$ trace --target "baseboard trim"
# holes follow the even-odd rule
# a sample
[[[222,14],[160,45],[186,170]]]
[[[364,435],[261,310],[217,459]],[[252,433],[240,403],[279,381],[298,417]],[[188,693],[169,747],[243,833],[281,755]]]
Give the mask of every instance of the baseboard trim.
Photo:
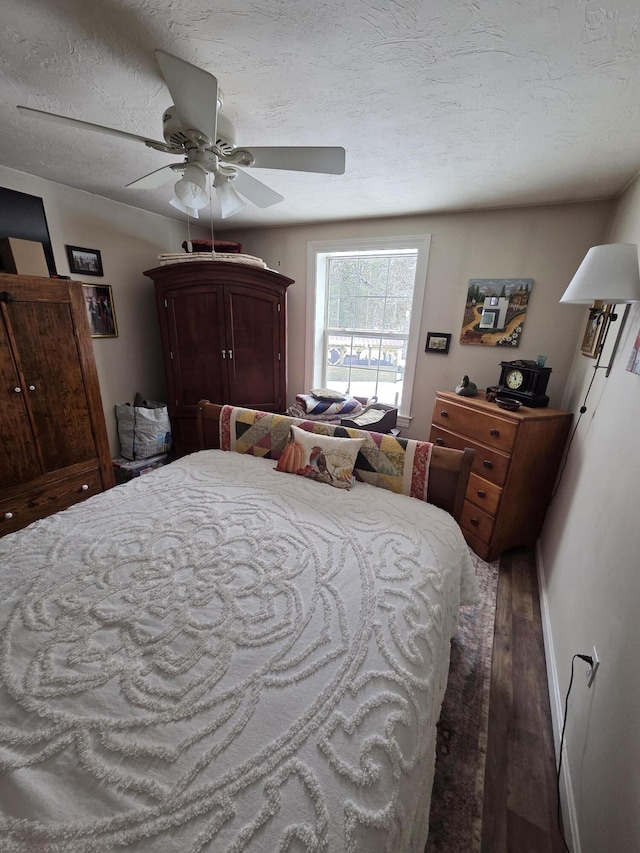
[[[538,581],[544,646],[556,761],[557,767],[564,712],[564,695],[560,689],[558,678],[549,610],[545,576],[539,540],[536,544],[536,566]],[[562,768],[560,780],[560,791],[565,837],[573,853],[582,853],[578,824],[567,752],[565,743],[563,751]]]

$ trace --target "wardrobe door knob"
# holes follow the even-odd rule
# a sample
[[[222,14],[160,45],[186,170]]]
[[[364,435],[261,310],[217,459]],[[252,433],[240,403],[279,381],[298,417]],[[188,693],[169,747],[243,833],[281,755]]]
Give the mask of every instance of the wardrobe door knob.
[[[14,392],[17,393],[21,393],[22,391],[21,387],[17,386],[14,388]]]
[[[13,517],[13,513],[8,511],[4,513],[4,518],[5,520],[9,520]]]
[[[36,390],[36,386],[34,385],[29,385],[29,389],[30,391],[34,391]]]
[[[83,491],[87,491],[89,488],[88,484],[84,484],[81,486],[81,490]]]

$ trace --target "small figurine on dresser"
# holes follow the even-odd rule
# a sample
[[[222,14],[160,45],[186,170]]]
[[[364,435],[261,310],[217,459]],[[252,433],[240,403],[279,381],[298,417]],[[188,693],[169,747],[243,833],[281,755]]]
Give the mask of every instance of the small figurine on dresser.
[[[477,388],[476,384],[470,381],[468,375],[464,375],[460,383],[456,386],[455,391],[458,395],[466,397],[473,397],[477,395]]]

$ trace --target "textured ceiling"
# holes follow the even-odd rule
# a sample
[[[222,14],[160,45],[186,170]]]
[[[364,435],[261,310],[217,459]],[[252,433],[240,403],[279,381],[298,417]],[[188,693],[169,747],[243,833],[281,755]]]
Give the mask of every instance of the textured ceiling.
[[[162,48],[215,74],[225,95],[224,111],[235,122],[239,145],[340,145],[346,149],[346,175],[328,176],[256,169],[250,172],[284,196],[286,201],[263,211],[254,207],[226,222],[235,227],[604,198],[618,194],[640,169],[640,7],[637,0],[487,0],[259,0],[2,0],[3,26],[0,32],[0,164],[175,218],[182,217],[168,205],[172,184],[156,190],[125,189],[125,184],[176,159],[138,144],[23,117],[14,108],[22,104],[162,140],[161,115],[171,101],[154,56],[154,48]]]

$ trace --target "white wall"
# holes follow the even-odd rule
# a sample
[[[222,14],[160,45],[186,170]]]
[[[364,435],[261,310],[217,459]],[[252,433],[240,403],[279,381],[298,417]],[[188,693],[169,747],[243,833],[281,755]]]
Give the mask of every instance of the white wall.
[[[102,257],[104,277],[72,275],[76,279],[94,285],[107,284],[111,286],[119,334],[117,338],[94,338],[93,343],[112,456],[119,454],[114,405],[132,400],[136,390],[148,399],[165,400],[166,391],[153,283],[143,272],[157,266],[159,253],[182,251],[181,244],[187,237],[186,224],[97,196],[0,166],[0,186],[42,198],[49,229],[58,275],[69,275],[65,244],[99,249]]]
[[[605,379],[604,370],[598,370],[572,445],[558,492],[548,514],[539,549],[549,633],[557,679],[551,702],[557,726],[569,680],[572,654],[590,652],[595,644],[601,661],[593,687],[587,689],[584,664],[579,661],[569,704],[565,754],[575,806],[575,817],[579,831],[573,846],[574,853],[629,853],[640,850],[640,522],[638,517],[640,461],[640,377],[625,370],[632,344],[640,328],[640,303],[632,306],[611,375]],[[610,234],[604,242],[640,243],[640,181],[636,180],[618,203]],[[577,413],[594,374],[593,361],[577,351],[563,403]],[[577,306],[566,306],[578,314],[584,327],[588,309]]]
[[[500,374],[499,361],[519,358],[532,359],[544,353],[552,370],[548,391],[552,406],[559,407],[583,320],[579,312],[557,303],[588,247],[602,241],[609,224],[613,204],[606,202],[590,203],[404,217],[385,220],[369,220],[245,231],[230,231],[217,235],[222,239],[235,239],[243,244],[243,251],[263,258],[273,268],[296,280],[288,290],[289,352],[289,402],[297,393],[305,392],[304,383],[307,241],[428,233],[433,233],[427,279],[413,400],[413,422],[403,435],[425,438],[429,432],[433,402],[436,390],[453,389],[465,373],[481,388],[497,383]],[[470,278],[527,277],[535,280],[519,348],[486,348],[458,343]],[[451,332],[452,340],[449,356],[424,353],[427,331]]]

